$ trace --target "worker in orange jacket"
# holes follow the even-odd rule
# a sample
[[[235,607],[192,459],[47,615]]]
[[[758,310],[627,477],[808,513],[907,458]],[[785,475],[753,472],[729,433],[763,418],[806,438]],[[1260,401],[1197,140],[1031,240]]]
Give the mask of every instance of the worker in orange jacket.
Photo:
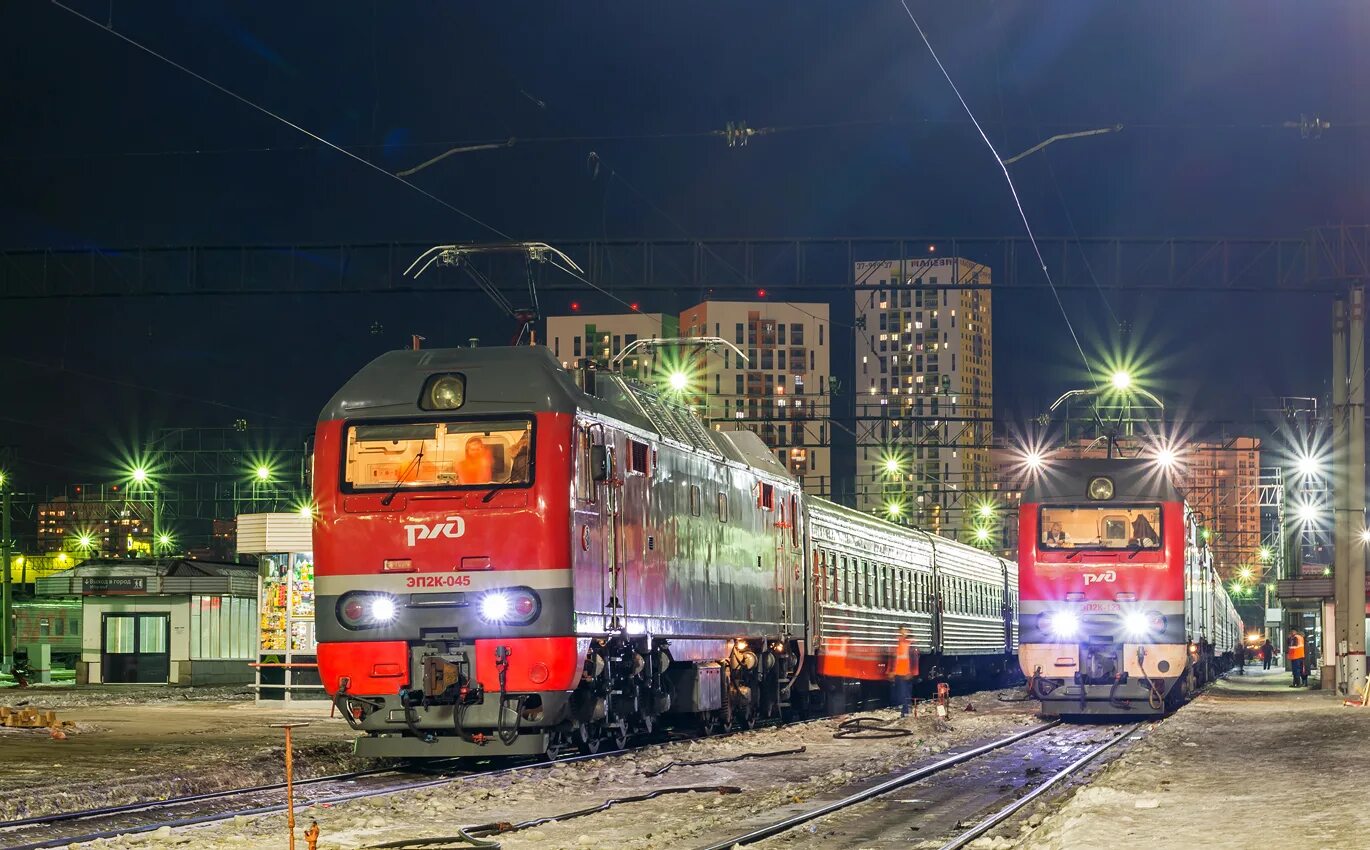
[[[889,669],[891,681],[891,705],[899,707],[901,717],[906,717],[910,713],[912,698],[912,683],[913,667],[912,656],[914,648],[906,625],[900,625],[896,645]]]
[[[1293,679],[1292,687],[1301,687],[1307,685],[1307,672],[1305,654],[1305,638],[1298,629],[1291,630],[1287,657],[1289,661]]]

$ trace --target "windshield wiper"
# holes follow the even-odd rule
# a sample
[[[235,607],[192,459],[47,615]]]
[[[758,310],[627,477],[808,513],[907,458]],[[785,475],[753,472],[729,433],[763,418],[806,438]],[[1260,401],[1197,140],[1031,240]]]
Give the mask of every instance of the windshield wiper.
[[[389,506],[405,482],[411,469],[416,470],[424,455],[423,449],[421,448],[409,465],[403,470],[394,486],[380,502],[381,506]]]

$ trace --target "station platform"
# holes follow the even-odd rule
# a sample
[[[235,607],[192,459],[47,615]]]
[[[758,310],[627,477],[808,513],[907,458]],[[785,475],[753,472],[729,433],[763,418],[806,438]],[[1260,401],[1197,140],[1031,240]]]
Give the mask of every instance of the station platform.
[[[1366,805],[1367,772],[1370,768],[1370,708],[1344,707],[1343,697],[1330,690],[1291,688],[1291,674],[1282,670],[1263,671],[1258,663],[1228,676],[1176,714],[1154,725],[1144,737],[1032,832],[1027,846],[1038,848],[1114,848],[1132,841],[1211,850],[1278,846],[1308,848],[1364,848],[1370,833],[1370,806]]]

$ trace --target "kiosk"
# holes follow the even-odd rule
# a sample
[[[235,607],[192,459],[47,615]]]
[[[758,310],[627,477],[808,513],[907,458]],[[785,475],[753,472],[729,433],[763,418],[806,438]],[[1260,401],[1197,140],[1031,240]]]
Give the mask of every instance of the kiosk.
[[[260,631],[257,651],[255,688],[258,701],[327,700],[318,674],[314,625],[314,590],[311,528],[312,517],[297,513],[241,514],[237,520],[237,551],[257,557],[258,566]]]

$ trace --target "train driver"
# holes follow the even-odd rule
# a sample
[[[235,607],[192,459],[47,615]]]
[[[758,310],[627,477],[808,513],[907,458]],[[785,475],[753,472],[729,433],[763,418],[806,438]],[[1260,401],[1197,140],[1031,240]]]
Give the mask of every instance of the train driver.
[[[1065,545],[1068,541],[1068,537],[1063,528],[1061,522],[1052,522],[1046,535],[1045,542],[1049,545]]]
[[[459,480],[463,484],[484,484],[491,483],[493,475],[493,454],[480,437],[472,437],[467,440],[465,447],[465,456],[457,463]]]
[[[1129,545],[1137,547],[1153,547],[1157,545],[1157,535],[1155,529],[1144,514],[1138,514],[1132,524],[1132,538]]]

